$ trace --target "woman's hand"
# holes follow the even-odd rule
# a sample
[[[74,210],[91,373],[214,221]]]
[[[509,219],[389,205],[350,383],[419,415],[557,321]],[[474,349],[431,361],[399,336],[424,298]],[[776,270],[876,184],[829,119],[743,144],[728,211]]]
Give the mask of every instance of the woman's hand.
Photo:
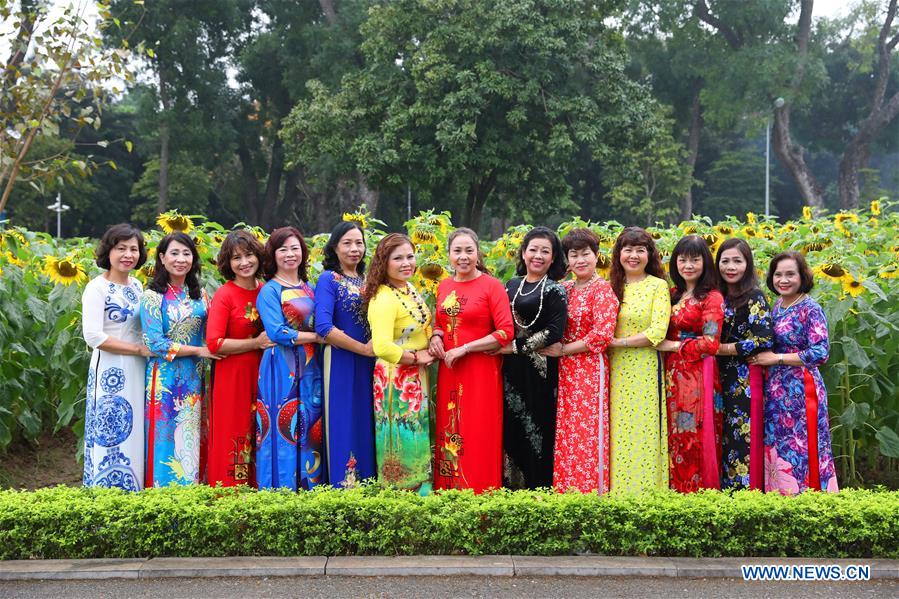
[[[154,356],[153,352],[147,346],[142,344],[138,344],[136,350],[138,355],[145,358],[150,358]]]
[[[376,357],[373,349],[373,345],[371,340],[364,344],[363,348],[363,352],[361,355],[368,357]]]
[[[197,357],[214,360],[221,360],[224,356],[220,354],[212,354],[206,346],[198,347]]]
[[[429,353],[427,349],[424,349],[415,351],[415,355],[416,359],[418,365],[423,366],[428,366],[434,362],[435,358]]]
[[[267,349],[275,346],[276,344],[270,340],[265,331],[263,331],[255,338],[257,349]]]
[[[464,345],[453,349],[446,352],[445,353],[444,361],[448,368],[452,368],[457,361],[461,358],[469,353],[467,346]]]
[[[656,351],[669,352],[675,352],[679,351],[681,346],[681,342],[665,339],[655,346]]]
[[[782,355],[769,351],[764,351],[750,357],[746,360],[749,364],[766,367],[775,365],[782,361]]]
[[[442,360],[446,359],[446,353],[444,350],[444,346],[442,337],[438,335],[432,336],[430,341],[428,350],[431,355],[437,359]]]
[[[540,349],[536,352],[540,355],[548,357],[563,357],[563,343],[557,342]]]
[[[721,343],[715,355],[722,356],[736,356],[736,343]]]

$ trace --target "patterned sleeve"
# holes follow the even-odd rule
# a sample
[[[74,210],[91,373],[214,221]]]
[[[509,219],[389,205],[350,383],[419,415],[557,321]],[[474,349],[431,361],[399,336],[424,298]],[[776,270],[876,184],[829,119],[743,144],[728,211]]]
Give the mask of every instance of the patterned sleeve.
[[[488,290],[488,303],[491,314],[492,323],[495,329],[491,334],[496,341],[502,346],[505,346],[511,342],[514,337],[514,325],[511,314],[511,308],[509,299],[504,287],[498,280],[493,279]]]
[[[608,282],[603,281],[596,296],[592,298],[592,318],[593,326],[583,340],[588,350],[595,353],[600,353],[606,350],[609,344],[614,337],[617,323],[617,316],[619,305],[618,299]]]
[[[163,295],[151,289],[147,289],[141,297],[140,308],[140,317],[144,342],[154,355],[167,361],[174,360],[181,348],[181,344],[173,341],[165,334],[163,323]]]
[[[432,329],[432,333],[438,333],[445,336],[446,330],[447,316],[445,310],[442,305],[452,293],[448,294],[444,292],[445,286],[442,280],[438,285],[436,300],[435,310]]]
[[[735,343],[736,352],[738,356],[745,357],[773,347],[773,331],[769,304],[761,290],[756,290],[748,299],[745,309],[747,313],[747,326],[745,338]]]
[[[285,346],[292,346],[299,333],[296,329],[291,327],[283,313],[280,297],[280,285],[270,281],[264,285],[257,297],[257,308],[267,335],[272,342]]]
[[[803,324],[809,345],[806,349],[799,352],[798,356],[806,367],[817,367],[823,365],[829,357],[829,338],[826,317],[822,308],[815,302],[809,302],[810,306],[798,315],[800,320],[804,320]]]
[[[651,306],[650,305],[651,318],[649,327],[641,331],[647,338],[653,346],[658,345],[665,337],[668,330],[671,311],[671,307],[670,294],[664,281],[657,279],[658,283],[654,287],[650,300]]]
[[[210,352],[217,353],[221,348],[226,338],[230,312],[232,308],[230,295],[227,290],[228,288],[223,285],[214,294],[208,314],[206,330],[206,344]]]
[[[684,341],[679,351],[684,358],[690,361],[697,361],[707,356],[715,355],[720,344],[720,334],[723,323],[723,296],[716,290],[711,290],[702,303],[702,321],[703,325],[702,336]]]
[[[548,288],[545,292],[543,308],[548,316],[548,320],[543,328],[527,338],[521,346],[514,344],[516,353],[532,353],[539,349],[561,341],[567,324],[567,298],[565,290],[560,284],[553,282]]]
[[[324,339],[331,331],[335,326],[333,321],[336,303],[337,302],[336,285],[333,273],[327,270],[322,272],[318,279],[314,293],[315,300],[314,307],[314,316],[315,332]]]
[[[401,360],[404,350],[394,342],[394,335],[395,322],[398,317],[398,305],[395,299],[388,293],[379,292],[370,300],[368,308],[368,319],[372,335],[372,349],[377,356],[393,364],[397,364]]]
[[[82,295],[82,331],[85,342],[93,349],[97,348],[109,339],[109,335],[105,333],[103,329],[104,319],[105,293],[102,286],[98,284],[94,280],[87,285]]]

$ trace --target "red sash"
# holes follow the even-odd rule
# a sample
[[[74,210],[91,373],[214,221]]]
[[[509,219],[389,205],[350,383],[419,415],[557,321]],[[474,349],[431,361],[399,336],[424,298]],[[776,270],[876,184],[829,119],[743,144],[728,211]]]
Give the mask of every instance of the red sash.
[[[764,409],[763,405],[764,399],[764,384],[763,369],[758,366],[750,365],[749,370],[750,402],[750,446],[749,457],[750,489],[764,490]]]
[[[712,356],[708,356],[702,359],[703,368],[702,411],[703,419],[701,433],[702,450],[701,463],[701,488],[720,489],[720,479],[718,457],[715,436],[714,389],[716,358]]]
[[[808,433],[808,489],[821,490],[818,453],[818,398],[816,384],[808,368],[802,367],[804,381],[806,414]]]

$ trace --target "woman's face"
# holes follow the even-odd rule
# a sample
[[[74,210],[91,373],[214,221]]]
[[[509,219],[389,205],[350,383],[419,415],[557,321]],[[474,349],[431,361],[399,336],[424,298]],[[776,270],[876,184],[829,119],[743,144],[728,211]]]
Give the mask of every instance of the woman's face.
[[[259,259],[254,253],[243,247],[237,246],[232,253],[230,260],[230,265],[231,269],[239,279],[250,280],[255,278],[259,267]]]
[[[551,240],[540,237],[536,237],[531,239],[522,254],[527,273],[534,276],[541,277],[547,273],[554,259]]]
[[[189,247],[177,241],[172,241],[160,257],[162,263],[169,275],[179,278],[186,277],[191,269],[193,262],[193,255]]]
[[[405,243],[393,249],[388,259],[387,270],[387,274],[389,279],[396,282],[407,282],[413,275],[416,268],[416,260],[413,248],[409,243]]]
[[[140,257],[140,244],[135,236],[129,239],[119,241],[115,246],[111,248],[109,254],[110,270],[126,274],[132,270],[136,265]]]
[[[801,286],[801,278],[799,268],[796,260],[790,258],[786,258],[779,261],[776,266],[773,275],[773,280],[774,286],[778,294],[782,296],[790,296],[797,295]]]
[[[342,268],[348,271],[355,271],[365,254],[365,247],[363,235],[361,231],[354,227],[346,232],[341,238],[335,247],[335,251]]]
[[[620,262],[626,274],[636,275],[640,275],[644,273],[649,259],[649,251],[647,247],[640,245],[630,245],[622,247],[620,255]]]
[[[451,268],[459,275],[463,276],[469,276],[476,270],[479,258],[477,245],[470,236],[462,234],[454,238],[449,248],[449,260]]]
[[[748,265],[746,260],[741,251],[736,248],[731,248],[724,251],[721,255],[718,266],[720,275],[725,282],[732,285],[740,282],[746,272]]]
[[[568,251],[567,256],[570,269],[579,280],[590,280],[596,273],[597,262],[598,258],[596,253],[588,246],[580,249],[572,249]]]
[[[275,250],[275,260],[278,272],[296,274],[302,261],[303,255],[300,240],[295,236],[289,236],[281,246]]]
[[[704,268],[704,261],[702,256],[692,256],[681,254],[677,256],[676,265],[677,271],[687,284],[695,284],[702,275]]]

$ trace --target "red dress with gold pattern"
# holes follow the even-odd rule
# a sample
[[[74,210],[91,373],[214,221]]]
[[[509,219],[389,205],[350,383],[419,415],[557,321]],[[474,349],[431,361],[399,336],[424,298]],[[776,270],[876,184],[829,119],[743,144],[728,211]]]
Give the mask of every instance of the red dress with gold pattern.
[[[721,437],[723,422],[723,410],[716,358],[723,321],[723,296],[716,290],[712,290],[701,301],[691,297],[674,304],[667,339],[683,342],[678,352],[668,353],[666,357],[666,392],[668,424],[669,471],[670,488],[680,492],[692,492],[704,488],[720,489]]]
[[[470,488],[478,492],[502,486],[503,398],[502,357],[474,351],[462,357],[450,368],[441,362],[438,375],[436,424],[435,489]],[[440,283],[438,290],[435,330],[444,332],[444,347],[447,351],[491,334],[502,346],[512,341],[514,333],[509,299],[502,283],[488,275],[483,274],[470,281],[458,282],[449,277]]]
[[[553,481],[554,487],[563,492],[572,487],[584,492],[608,493],[610,452],[609,437],[609,361],[606,350],[615,333],[619,303],[609,283],[603,279],[598,278],[582,288],[576,288],[572,280],[563,283],[568,295],[568,322],[562,341],[565,345],[584,340],[588,351],[561,358],[559,364],[559,383]]]

